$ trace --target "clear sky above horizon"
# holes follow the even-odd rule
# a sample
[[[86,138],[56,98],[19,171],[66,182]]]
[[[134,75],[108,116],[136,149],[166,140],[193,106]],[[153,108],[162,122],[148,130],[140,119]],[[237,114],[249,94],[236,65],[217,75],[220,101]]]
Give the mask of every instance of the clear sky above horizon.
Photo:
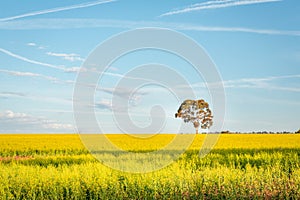
[[[133,29],[147,27],[168,28],[184,34],[202,46],[214,62],[223,80],[226,97],[226,113],[223,130],[247,132],[256,131],[297,131],[300,127],[300,2],[296,0],[204,0],[182,1],[151,1],[109,0],[93,1],[75,0],[29,1],[3,0],[0,4],[0,112],[0,133],[73,133],[77,131],[73,116],[72,100],[75,80],[80,67],[91,52],[102,42],[114,35]],[[191,72],[187,63],[169,54],[148,50],[130,54],[119,59],[111,66],[101,81],[103,89],[95,94],[95,109],[98,120],[103,126],[103,131],[107,133],[116,133],[121,132],[114,124],[114,120],[111,114],[111,94],[116,84],[129,70],[138,65],[150,63],[161,63],[169,66],[188,77],[192,87],[196,92],[197,98],[203,98],[210,102],[209,92],[202,86],[203,80]],[[177,133],[179,119],[173,119],[179,105],[175,98],[166,91],[150,84],[140,90],[130,108],[132,121],[139,126],[147,126],[151,121],[149,113],[152,106],[158,104],[163,106],[167,115],[165,127],[160,131],[166,133]],[[186,130],[186,132],[194,131],[191,124]]]

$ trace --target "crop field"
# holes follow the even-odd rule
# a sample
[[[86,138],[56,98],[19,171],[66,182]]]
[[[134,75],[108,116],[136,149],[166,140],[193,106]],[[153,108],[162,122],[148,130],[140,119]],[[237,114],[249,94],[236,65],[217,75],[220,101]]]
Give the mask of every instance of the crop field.
[[[65,134],[63,135],[22,134],[0,135],[0,199],[300,199],[300,134],[222,134],[212,151],[203,158],[199,158],[199,151],[206,135],[197,135],[189,149],[170,165],[162,169],[147,173],[131,173],[115,170],[103,164],[93,157],[85,148],[78,135]],[[176,136],[171,134],[156,135],[146,139],[113,134],[107,136],[112,143],[127,151],[142,152],[154,151],[162,148]],[[111,159],[119,158],[117,154],[111,154]],[[189,135],[180,135],[183,139]],[[131,157],[121,159],[127,159],[130,163]]]

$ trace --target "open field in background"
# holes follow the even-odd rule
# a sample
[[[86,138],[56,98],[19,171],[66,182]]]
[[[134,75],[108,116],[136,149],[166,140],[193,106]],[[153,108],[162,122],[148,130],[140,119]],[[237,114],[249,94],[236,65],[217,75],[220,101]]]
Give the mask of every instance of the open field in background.
[[[81,142],[78,135],[27,135],[0,135],[0,199],[130,199],[202,199],[223,198],[240,199],[249,198],[268,199],[273,198],[286,199],[284,198],[300,199],[300,134],[269,135],[245,134],[228,134],[221,135],[215,148],[204,158],[200,159],[198,154],[205,135],[197,135],[193,144],[181,157],[168,167],[152,173],[138,174],[126,173],[114,170],[100,163],[90,155]],[[154,136],[146,140],[131,137],[124,135],[106,135],[115,144],[125,150],[141,152],[160,149],[171,141],[176,135],[166,134]]]

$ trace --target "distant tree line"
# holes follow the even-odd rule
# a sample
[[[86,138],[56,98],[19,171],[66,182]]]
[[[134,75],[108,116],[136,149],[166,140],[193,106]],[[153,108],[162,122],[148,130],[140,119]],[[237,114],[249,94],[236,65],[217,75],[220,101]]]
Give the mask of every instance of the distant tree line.
[[[291,132],[285,131],[280,132],[264,131],[257,131],[255,132],[256,131],[250,132],[234,132],[227,130],[219,132],[215,132],[215,133],[228,134],[300,134],[300,128],[299,130],[295,132]]]
[[[291,132],[285,131],[280,132],[264,131],[258,131],[254,132],[256,131],[250,132],[241,132],[235,131],[237,132],[227,130],[219,132],[208,132],[209,135],[210,134],[221,134],[219,133],[224,134],[300,134],[300,128],[299,130],[295,132]],[[188,133],[184,133],[182,132],[179,134],[186,134]],[[203,134],[206,134],[207,132],[203,132]]]

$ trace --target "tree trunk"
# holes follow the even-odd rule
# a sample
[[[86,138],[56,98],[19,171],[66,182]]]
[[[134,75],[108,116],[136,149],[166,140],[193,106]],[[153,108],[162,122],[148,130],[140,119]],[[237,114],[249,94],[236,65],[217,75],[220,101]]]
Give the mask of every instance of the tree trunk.
[[[196,134],[198,134],[198,131],[200,123],[197,121],[196,120],[193,124],[195,129],[196,129]]]

